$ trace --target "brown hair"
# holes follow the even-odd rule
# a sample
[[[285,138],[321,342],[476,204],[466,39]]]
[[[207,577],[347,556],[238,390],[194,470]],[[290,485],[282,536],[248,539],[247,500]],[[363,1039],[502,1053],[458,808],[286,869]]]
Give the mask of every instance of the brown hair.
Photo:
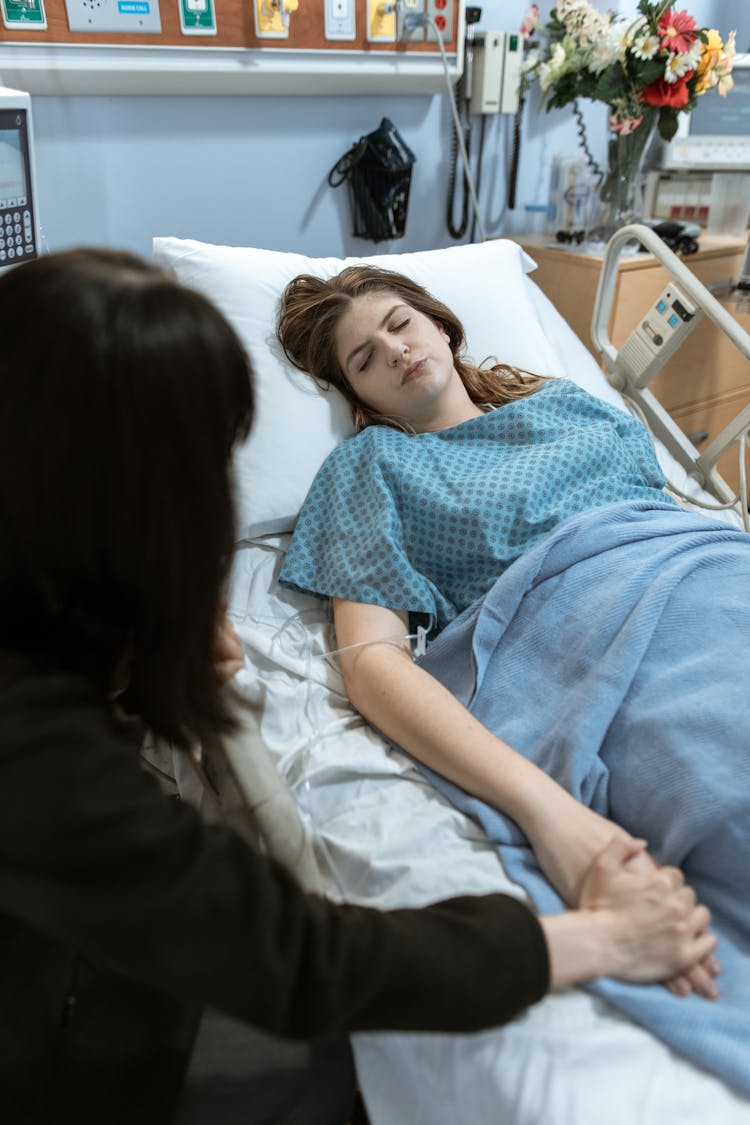
[[[276,333],[286,356],[291,363],[327,388],[333,386],[341,392],[350,404],[356,428],[360,430],[372,424],[388,425],[403,430],[407,428],[399,420],[378,414],[361,402],[349,383],[336,357],[335,332],[338,323],[356,298],[379,292],[392,293],[418,312],[438,323],[448,335],[455,366],[472,402],[482,407],[500,406],[515,399],[526,397],[540,388],[545,378],[502,363],[476,366],[465,357],[466,340],[463,326],[453,312],[421,286],[403,274],[369,265],[346,267],[332,278],[323,279],[310,275],[299,275],[288,284],[282,296]]]

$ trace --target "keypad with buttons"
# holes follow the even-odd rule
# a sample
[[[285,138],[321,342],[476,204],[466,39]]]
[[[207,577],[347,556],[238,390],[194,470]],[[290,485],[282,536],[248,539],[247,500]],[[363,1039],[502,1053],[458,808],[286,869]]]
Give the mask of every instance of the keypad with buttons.
[[[36,250],[32,214],[28,206],[26,197],[22,196],[17,198],[5,199],[0,210],[0,267],[36,256]]]

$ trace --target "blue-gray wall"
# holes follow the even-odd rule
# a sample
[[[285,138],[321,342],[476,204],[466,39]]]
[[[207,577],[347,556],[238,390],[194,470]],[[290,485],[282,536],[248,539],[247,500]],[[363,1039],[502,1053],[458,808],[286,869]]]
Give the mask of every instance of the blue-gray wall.
[[[54,250],[83,242],[127,247],[148,255],[153,235],[173,235],[215,242],[333,255],[373,252],[374,244],[353,238],[346,188],[330,189],[325,181],[330,168],[358,137],[376,127],[382,116],[389,116],[416,155],[406,235],[402,240],[378,244],[377,251],[421,249],[451,244],[445,214],[453,124],[446,95],[389,97],[385,91],[382,97],[67,97],[34,97],[38,199],[45,249]],[[545,113],[532,96],[525,112],[516,212],[504,208],[513,128],[510,117],[488,118],[480,197],[488,235],[511,233],[525,229],[524,203],[546,202],[551,159],[555,153],[577,150],[575,125],[569,110]],[[750,46],[750,5],[722,0],[686,0],[684,5],[702,25],[716,26],[723,34],[737,26],[740,50]],[[527,5],[525,0],[484,0],[480,29],[517,29]],[[584,106],[591,148],[598,159],[603,157],[606,135],[605,107],[588,103]],[[633,10],[636,0],[621,0],[620,10]],[[541,3],[544,14],[552,5]]]

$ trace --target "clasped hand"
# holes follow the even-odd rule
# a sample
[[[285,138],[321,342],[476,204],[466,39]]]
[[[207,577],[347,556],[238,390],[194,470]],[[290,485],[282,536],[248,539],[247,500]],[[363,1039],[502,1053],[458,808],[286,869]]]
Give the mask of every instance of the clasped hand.
[[[524,826],[542,870],[569,907],[600,909],[606,900],[609,909],[615,910],[623,928],[621,947],[626,959],[642,957],[643,971],[639,976],[636,966],[631,964],[629,980],[663,980],[667,988],[679,997],[692,992],[712,1000],[717,994],[715,980],[720,966],[711,954],[716,944],[715,937],[706,931],[710,918],[707,908],[696,906],[694,892],[685,886],[680,870],[662,867],[646,852],[646,845],[545,779],[539,789],[532,815]],[[651,970],[660,957],[665,971],[658,975]],[[671,942],[672,960],[666,955]]]
[[[644,841],[616,835],[592,863],[581,884],[579,906],[581,910],[594,912],[598,922],[603,923],[611,946],[612,967],[607,974],[633,982],[664,980],[675,995],[685,995],[692,991],[707,998],[715,998],[718,993],[714,979],[720,969],[712,953],[716,945],[715,936],[709,932],[710,914],[706,907],[697,903],[694,891],[686,885],[681,871],[674,867],[660,866],[646,853]]]

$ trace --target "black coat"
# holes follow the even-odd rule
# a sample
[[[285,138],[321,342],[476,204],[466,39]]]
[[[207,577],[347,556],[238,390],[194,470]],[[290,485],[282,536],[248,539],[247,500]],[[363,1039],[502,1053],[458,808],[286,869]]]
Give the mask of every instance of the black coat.
[[[469,1031],[502,1023],[542,996],[548,985],[547,950],[540,924],[524,905],[503,895],[452,900],[417,911],[382,912],[354,906],[338,906],[304,895],[286,873],[222,826],[206,826],[190,807],[166,797],[138,765],[139,724],[119,720],[86,682],[64,675],[19,673],[18,662],[6,657],[0,669],[0,1122],[165,1125],[179,1087],[202,1005],[211,1004],[276,1035],[304,1039],[368,1029]]]

